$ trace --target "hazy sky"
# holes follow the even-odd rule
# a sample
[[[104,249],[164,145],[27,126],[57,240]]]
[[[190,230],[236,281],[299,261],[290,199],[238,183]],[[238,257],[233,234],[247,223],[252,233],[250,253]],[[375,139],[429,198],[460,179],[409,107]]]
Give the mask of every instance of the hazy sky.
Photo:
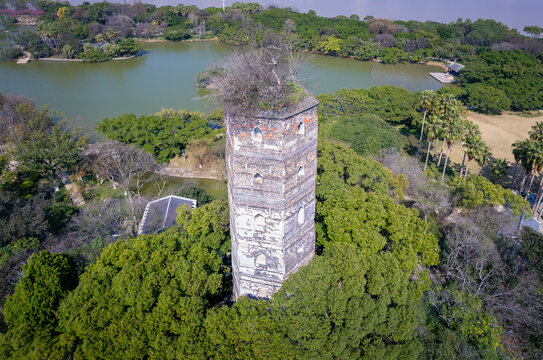
[[[543,0],[396,0],[254,0],[266,6],[272,4],[297,8],[300,12],[306,12],[311,9],[316,11],[320,15],[330,17],[342,15],[358,14],[362,18],[368,15],[405,20],[433,20],[443,22],[453,21],[460,17],[475,20],[479,18],[493,18],[520,30],[527,25],[534,25],[543,26]],[[143,2],[152,3],[156,5],[175,5],[179,3],[194,4],[201,8],[212,6],[221,6],[222,0],[143,0]],[[75,4],[80,3],[84,0],[71,0]],[[226,0],[227,6],[236,0]],[[116,2],[122,2],[122,0],[109,0]],[[133,0],[126,0],[127,4]]]

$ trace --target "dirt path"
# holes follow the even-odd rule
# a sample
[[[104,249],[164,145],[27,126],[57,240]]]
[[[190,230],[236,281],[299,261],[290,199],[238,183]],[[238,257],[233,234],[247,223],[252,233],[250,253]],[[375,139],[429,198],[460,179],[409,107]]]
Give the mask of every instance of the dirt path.
[[[527,138],[532,126],[539,122],[543,121],[543,114],[537,117],[522,117],[518,115],[507,114],[503,115],[492,116],[469,112],[468,119],[472,121],[479,126],[484,140],[490,147],[494,158],[504,158],[511,162],[515,162],[512,152],[512,146],[513,142]],[[462,162],[463,152],[460,143],[456,143],[451,150],[451,160],[459,164]],[[470,166],[470,173],[474,173],[478,170],[477,166]]]

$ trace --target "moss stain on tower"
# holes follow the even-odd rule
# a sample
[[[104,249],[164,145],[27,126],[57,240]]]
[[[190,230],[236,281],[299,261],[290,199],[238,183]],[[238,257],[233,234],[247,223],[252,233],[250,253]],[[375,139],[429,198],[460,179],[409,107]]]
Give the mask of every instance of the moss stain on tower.
[[[317,143],[318,127],[317,100],[308,93],[301,101],[287,108],[277,111],[256,111],[251,115],[225,112],[226,136],[226,158],[228,173],[228,194],[230,207],[232,248],[232,262],[235,298],[245,295],[268,297],[280,288],[289,275],[310,262],[315,253],[315,185],[317,162]]]

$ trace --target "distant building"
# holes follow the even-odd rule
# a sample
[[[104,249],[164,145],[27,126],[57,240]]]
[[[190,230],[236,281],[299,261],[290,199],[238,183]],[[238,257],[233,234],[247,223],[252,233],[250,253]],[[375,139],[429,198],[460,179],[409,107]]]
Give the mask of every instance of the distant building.
[[[449,73],[454,74],[452,75],[457,75],[459,71],[466,67],[465,66],[457,63],[455,62],[452,63],[447,65],[447,66]]]
[[[196,208],[197,202],[196,200],[172,195],[149,202],[146,207],[138,230],[138,235],[147,234],[159,231],[171,226],[176,225],[176,211],[179,205],[187,205],[192,208]]]

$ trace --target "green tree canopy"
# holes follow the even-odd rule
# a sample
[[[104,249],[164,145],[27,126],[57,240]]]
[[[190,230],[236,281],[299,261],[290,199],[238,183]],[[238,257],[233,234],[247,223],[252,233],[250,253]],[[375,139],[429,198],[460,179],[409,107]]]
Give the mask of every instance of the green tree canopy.
[[[483,51],[479,57],[471,57],[465,68],[459,73],[459,79],[464,86],[471,84],[481,83],[504,92],[511,102],[511,108],[515,110],[543,108],[543,64],[534,56],[518,50],[503,50],[501,51]],[[505,101],[503,105],[507,105],[507,101],[503,99],[501,94],[492,89],[490,103]],[[485,88],[474,88],[481,90],[474,93],[475,99],[473,103],[477,106],[477,96],[483,103],[487,103],[479,95],[490,89]],[[468,96],[467,101],[471,101]],[[498,105],[490,105],[494,107]]]
[[[352,186],[358,186],[367,191],[376,192],[383,194],[389,194],[391,186],[392,173],[383,167],[379,162],[359,155],[354,151],[346,146],[329,141],[320,141],[318,145],[317,183],[316,193],[317,199],[322,200],[326,199],[329,193],[335,189],[343,187],[346,184]]]
[[[532,37],[537,38],[539,37],[542,32],[543,34],[543,28],[542,28],[538,26],[525,26],[523,30],[527,33],[531,35]]]
[[[413,271],[417,264],[434,265],[438,262],[439,247],[435,238],[428,230],[428,224],[418,217],[418,212],[398,204],[390,197],[376,193],[367,193],[360,187],[343,187],[329,193],[324,201],[317,203],[317,243],[326,248],[333,243],[353,243],[362,249],[363,253],[369,256],[375,255],[383,251],[387,251],[397,258],[404,270]]]
[[[62,254],[53,254],[43,251],[32,256],[23,267],[23,276],[16,287],[14,292],[6,301],[3,310],[8,327],[8,332],[0,337],[0,357],[20,359],[27,358],[39,358],[51,353],[53,345],[50,341],[55,334],[55,327],[57,323],[56,311],[61,301],[77,284],[77,274],[73,260],[69,256]]]
[[[97,130],[105,135],[110,139],[116,140],[123,143],[134,144],[141,147],[148,152],[156,156],[158,162],[165,162],[176,156],[181,154],[181,152],[187,145],[190,139],[203,137],[211,134],[213,129],[209,126],[210,122],[216,123],[216,118],[220,115],[214,114],[207,116],[198,112],[191,112],[183,110],[164,110],[154,115],[146,116],[137,116],[133,114],[126,114],[113,118],[106,118],[98,125]]]
[[[224,359],[237,359],[241,360],[250,359],[295,359],[294,349],[277,320],[277,315],[271,311],[269,302],[265,300],[257,300],[246,297],[241,297],[231,307],[225,306],[210,310],[206,319],[205,324],[208,349],[207,354],[209,358]]]
[[[75,355],[87,358],[119,359],[149,357],[154,358],[200,358],[204,355],[203,338],[204,334],[203,323],[206,311],[222,297],[224,274],[226,270],[219,249],[228,250],[229,244],[227,214],[224,210],[218,219],[214,210],[224,209],[224,203],[212,203],[195,210],[180,222],[181,228],[172,228],[156,236],[145,235],[125,241],[118,241],[108,246],[97,261],[89,266],[81,277],[79,286],[64,301],[59,311],[63,336],[77,344]]]
[[[439,247],[434,236],[428,233],[428,224],[418,217],[418,212],[398,204],[389,195],[392,186],[395,182],[391,172],[375,161],[363,158],[344,146],[326,142],[320,143],[318,151],[316,224],[317,232],[317,243],[325,248],[336,242],[357,244],[367,256],[386,250],[394,254],[405,268],[413,271],[417,264],[430,265],[437,264]]]
[[[390,251],[368,256],[363,249],[352,244],[340,244],[336,243],[326,249],[324,255],[316,257],[310,264],[289,277],[279,292],[272,297],[272,308],[283,333],[291,342],[295,350],[296,358],[307,359],[416,359],[420,349],[415,333],[417,322],[417,303],[425,287],[424,283],[410,280],[412,273],[404,271],[401,262]]]
[[[470,209],[477,208],[483,206],[494,206],[501,205],[508,206],[514,214],[520,214],[525,211],[529,211],[529,204],[518,195],[513,194],[510,189],[505,189],[500,185],[494,184],[484,177],[476,175],[471,175],[464,179],[456,178],[453,182],[453,193],[459,196],[459,202],[460,206]]]
[[[342,117],[335,119],[329,133],[329,137],[350,144],[355,151],[361,155],[370,155],[368,154],[378,155],[382,149],[401,149],[403,144],[397,130],[385,122],[375,115],[366,114],[354,117]]]
[[[70,171],[80,160],[79,156],[87,142],[87,136],[80,136],[77,130],[71,131],[63,128],[58,124],[49,132],[42,132],[33,134],[32,141],[19,145],[15,153],[15,158],[20,164],[21,169],[37,172],[46,177],[52,184],[56,184],[62,171]]]
[[[365,114],[374,114],[389,122],[408,125],[417,120],[422,116],[416,111],[419,99],[416,93],[410,92],[404,88],[385,85],[381,87],[373,87],[369,90],[363,89],[340,90],[332,95],[321,95],[317,98],[320,102],[319,111],[319,121],[326,122],[336,116],[344,117],[359,116]]]
[[[157,358],[180,358],[201,356],[203,350],[201,346],[202,322],[206,309],[221,290],[222,262],[215,250],[207,248],[196,239],[177,229],[172,229],[155,236],[141,236],[132,240],[115,242],[105,249],[95,264],[91,264],[81,277],[79,285],[62,305],[60,311],[61,325],[65,332],[78,346],[75,354],[87,358],[98,358],[119,359],[148,357]]]
[[[511,106],[511,102],[503,90],[497,89],[489,85],[477,84],[466,87],[466,95],[468,100],[465,104],[484,113],[500,114],[502,110],[509,110]]]

